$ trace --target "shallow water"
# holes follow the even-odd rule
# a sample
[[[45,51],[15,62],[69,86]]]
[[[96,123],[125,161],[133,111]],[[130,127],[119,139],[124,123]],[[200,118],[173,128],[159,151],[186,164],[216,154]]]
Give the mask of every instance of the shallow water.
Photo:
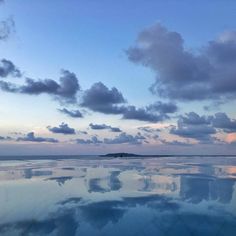
[[[189,235],[210,235],[236,236],[236,157],[203,157],[180,157],[113,159],[81,159],[0,161],[0,235],[12,236],[17,235],[80,235],[90,236],[97,235],[106,236],[121,235],[126,236],[151,235],[178,235],[182,236]]]

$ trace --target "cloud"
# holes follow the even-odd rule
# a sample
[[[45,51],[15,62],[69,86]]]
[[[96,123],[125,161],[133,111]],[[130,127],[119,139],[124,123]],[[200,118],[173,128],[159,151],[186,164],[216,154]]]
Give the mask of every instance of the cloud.
[[[156,122],[163,121],[163,120],[168,118],[169,117],[164,114],[158,114],[151,112],[146,108],[137,108],[134,106],[128,106],[130,107],[126,107],[123,113],[123,119],[131,119],[143,121],[152,122]]]
[[[236,133],[231,133],[227,134],[226,138],[226,142],[230,143],[235,142],[236,142]]]
[[[121,108],[116,105],[121,104],[122,104],[126,102],[122,94],[118,89],[114,87],[110,89],[105,86],[102,82],[98,82],[98,83],[93,84],[90,89],[86,90],[83,95],[81,105],[84,107],[88,108],[93,111],[98,112],[100,112],[106,114],[118,114],[122,113],[122,108]]]
[[[167,145],[182,146],[191,146],[194,145],[188,142],[184,142],[176,140],[170,141],[168,141],[164,139],[160,140],[162,144]]]
[[[147,67],[153,70],[156,74],[156,80],[151,88],[152,92],[160,96],[180,100],[198,100],[211,99],[216,100],[223,99],[236,98],[236,81],[235,77],[236,71],[236,31],[231,31],[223,33],[218,39],[209,42],[196,53],[191,50],[187,50],[184,46],[184,41],[181,35],[177,32],[170,31],[159,23],[144,30],[139,34],[135,45],[129,48],[126,52],[130,61]]]
[[[207,116],[209,117],[204,116],[200,116],[196,113],[194,112],[190,112],[185,115],[187,116],[180,116],[180,118],[183,124],[184,123],[188,125],[208,125],[210,124],[212,120],[212,116]]]
[[[158,101],[158,102],[151,104],[143,108],[137,108],[134,106],[128,106],[123,109],[123,119],[133,119],[142,121],[155,122],[163,121],[164,120],[169,119],[168,113],[172,113],[176,112],[178,108],[177,107],[175,104],[171,103],[165,103]]]
[[[159,140],[159,133],[161,130],[159,129],[146,126],[144,127],[138,127],[138,131],[139,130],[143,132],[145,133],[143,135],[148,138],[156,140]]]
[[[124,132],[123,132],[114,138],[105,138],[102,140],[99,139],[95,136],[94,136],[89,139],[75,139],[76,143],[81,144],[91,144],[95,145],[104,144],[125,144],[138,145],[142,144],[142,141],[146,139],[146,138],[139,133],[138,133],[135,135],[131,135]]]
[[[173,113],[177,112],[178,108],[176,104],[170,102],[168,103],[164,103],[160,101],[158,101],[154,103],[148,106],[147,105],[147,110],[155,112],[159,112],[160,114],[164,114]]]
[[[120,128],[116,127],[113,127],[109,125],[103,124],[96,124],[90,123],[89,125],[91,129],[96,130],[102,130],[107,129],[113,132],[121,132]]]
[[[121,175],[121,171],[120,171],[114,170],[116,171],[111,171],[109,179],[109,184],[108,184],[110,188],[111,191],[117,191],[121,189],[123,185],[122,181],[119,179],[120,173]]]
[[[190,126],[186,125],[186,126],[178,124],[178,126],[177,128],[175,127],[170,130],[170,133],[173,134],[183,137],[188,138],[192,138],[202,142],[203,141],[211,141],[212,139],[212,134],[216,134],[216,130],[212,127],[204,125],[192,126]]]
[[[8,136],[6,137],[0,136],[0,141],[11,141],[12,139],[12,138]]]
[[[218,145],[220,143],[224,143],[224,141],[222,141],[211,135],[213,135],[217,133],[217,131],[222,131],[226,133],[231,133],[236,132],[236,120],[232,119],[229,118],[226,113],[220,112],[216,113],[215,115],[205,116],[201,116],[197,114],[194,112],[189,112],[191,113],[186,113],[185,116],[181,115],[178,120],[177,122],[177,126],[172,126],[169,133],[177,135],[181,137],[190,138],[192,138],[201,142],[202,143],[206,143],[213,142],[217,141]],[[227,142],[227,137],[226,140]]]
[[[104,142],[100,140],[95,136],[94,136],[90,139],[77,139],[75,140],[77,144],[91,144],[98,145]]]
[[[169,119],[169,115],[168,114],[176,112],[178,108],[174,103],[164,103],[159,101],[142,108],[137,108],[131,105],[125,105],[126,100],[118,89],[114,87],[110,89],[100,82],[99,82],[92,85],[90,89],[84,91],[80,105],[93,111],[108,114],[117,114],[121,115],[123,119],[130,119],[151,122],[157,122]],[[25,85],[18,85],[4,81],[0,81],[0,88],[4,91],[13,93],[17,93],[33,95],[38,95],[44,93],[51,95],[63,102],[69,102],[76,103],[76,95],[80,88],[77,78],[75,74],[65,70],[63,70],[59,83],[51,79],[39,80],[36,81],[27,77]],[[78,110],[69,110],[65,108],[57,110],[71,117],[83,117],[82,113]],[[120,128],[108,126],[110,127],[105,127],[113,132],[121,132]]]
[[[144,127],[138,127],[138,129],[145,132],[150,133],[160,132],[161,130],[157,128],[154,128],[146,126]]]
[[[7,40],[12,32],[14,32],[15,28],[15,23],[13,19],[14,18],[8,18],[8,19],[0,21],[0,40]],[[2,2],[4,1],[0,1],[0,5]]]
[[[10,76],[17,77],[21,77],[22,75],[19,69],[10,61],[5,59],[1,59],[0,64],[0,77],[4,78]]]
[[[67,125],[69,124],[64,123],[60,123],[62,124],[58,126],[60,127],[53,127],[49,126],[47,127],[49,131],[51,131],[53,133],[58,133],[67,135],[70,134],[75,134],[75,129],[73,128],[71,128]]]
[[[113,139],[105,138],[104,141],[105,144],[125,144],[138,145],[142,144],[142,141],[146,139],[146,138],[139,133],[138,134],[134,136],[129,134],[127,134],[124,132],[114,138]]]
[[[65,108],[61,109],[58,109],[60,112],[65,114],[73,118],[82,118],[83,117],[82,113],[78,110],[69,110]]]
[[[54,143],[58,143],[59,141],[57,139],[51,138],[35,137],[34,132],[32,132],[28,133],[25,137],[21,137],[17,138],[17,141],[22,141],[37,142],[45,142]]]
[[[174,126],[170,129],[170,133],[181,137],[190,138],[197,140],[203,143],[213,142],[216,139],[211,135],[216,134],[216,129],[210,124],[206,121],[210,118],[201,117],[192,111],[191,113],[188,113],[184,116],[180,116],[180,117],[177,122],[177,126],[178,127]]]
[[[61,99],[66,102],[75,102],[76,100],[76,95],[80,88],[78,81],[78,80],[75,74],[70,72],[67,70],[62,70],[62,75],[60,78],[60,83],[57,82],[51,79],[38,80],[36,81],[27,77],[26,82],[24,85],[16,85],[8,82],[2,81],[0,81],[0,86],[3,91],[15,93],[19,93],[33,95],[37,95],[45,93],[46,94],[52,95],[58,99]]]
[[[153,122],[157,122],[169,118],[168,113],[173,113],[177,111],[177,106],[172,103],[167,103],[157,102],[143,108],[137,108],[131,105],[124,105],[126,101],[121,92],[120,92],[115,88],[110,89],[106,87],[103,83],[99,82],[92,85],[90,89],[86,90],[82,98],[81,106],[88,108],[93,111],[100,112],[106,114],[121,114],[123,119],[131,119],[143,121]]]
[[[142,108],[137,108],[134,106],[129,106],[123,107],[122,112],[122,118],[125,119],[130,119],[143,121],[152,122],[159,122],[170,118],[168,114],[168,113],[172,113],[176,112],[178,108],[177,107],[175,104],[171,103],[164,103],[159,101]]]
[[[122,132],[122,130],[120,128],[116,127],[110,127],[110,130],[113,132]]]
[[[67,181],[69,181],[73,179],[73,177],[71,176],[61,176],[59,177],[51,177],[44,180],[47,181],[56,181],[61,188]]]
[[[216,128],[224,129],[222,130],[227,133],[231,133],[236,132],[236,120],[232,119],[229,118],[226,113],[218,112],[220,113],[216,113],[213,119],[212,118],[213,126]]]
[[[89,125],[91,129],[98,130],[109,129],[110,127],[110,126],[103,124],[96,124],[90,123]]]

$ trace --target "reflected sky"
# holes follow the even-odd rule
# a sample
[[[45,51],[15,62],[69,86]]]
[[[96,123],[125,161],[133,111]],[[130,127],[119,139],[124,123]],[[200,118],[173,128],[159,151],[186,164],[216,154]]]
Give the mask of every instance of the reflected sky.
[[[179,157],[115,159],[81,159],[0,161],[0,235],[48,235],[52,236],[61,235],[151,235],[231,235],[235,235],[236,229],[236,157]]]

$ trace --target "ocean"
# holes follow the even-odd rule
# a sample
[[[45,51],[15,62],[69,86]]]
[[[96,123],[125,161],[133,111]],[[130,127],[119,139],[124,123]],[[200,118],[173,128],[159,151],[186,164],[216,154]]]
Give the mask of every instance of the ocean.
[[[47,156],[19,157],[0,157],[0,236],[34,235],[39,236],[45,235],[49,236],[77,236],[114,236],[119,235],[126,236],[178,236],[206,236],[236,236],[236,157],[230,156],[181,156],[116,158],[93,156],[78,157],[74,156],[59,156],[55,157]]]

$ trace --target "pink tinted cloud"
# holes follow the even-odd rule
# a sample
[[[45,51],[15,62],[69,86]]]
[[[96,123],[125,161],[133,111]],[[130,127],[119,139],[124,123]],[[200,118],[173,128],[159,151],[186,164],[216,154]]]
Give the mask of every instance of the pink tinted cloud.
[[[229,144],[230,143],[236,141],[236,133],[229,133],[228,135],[227,133],[226,140]]]

